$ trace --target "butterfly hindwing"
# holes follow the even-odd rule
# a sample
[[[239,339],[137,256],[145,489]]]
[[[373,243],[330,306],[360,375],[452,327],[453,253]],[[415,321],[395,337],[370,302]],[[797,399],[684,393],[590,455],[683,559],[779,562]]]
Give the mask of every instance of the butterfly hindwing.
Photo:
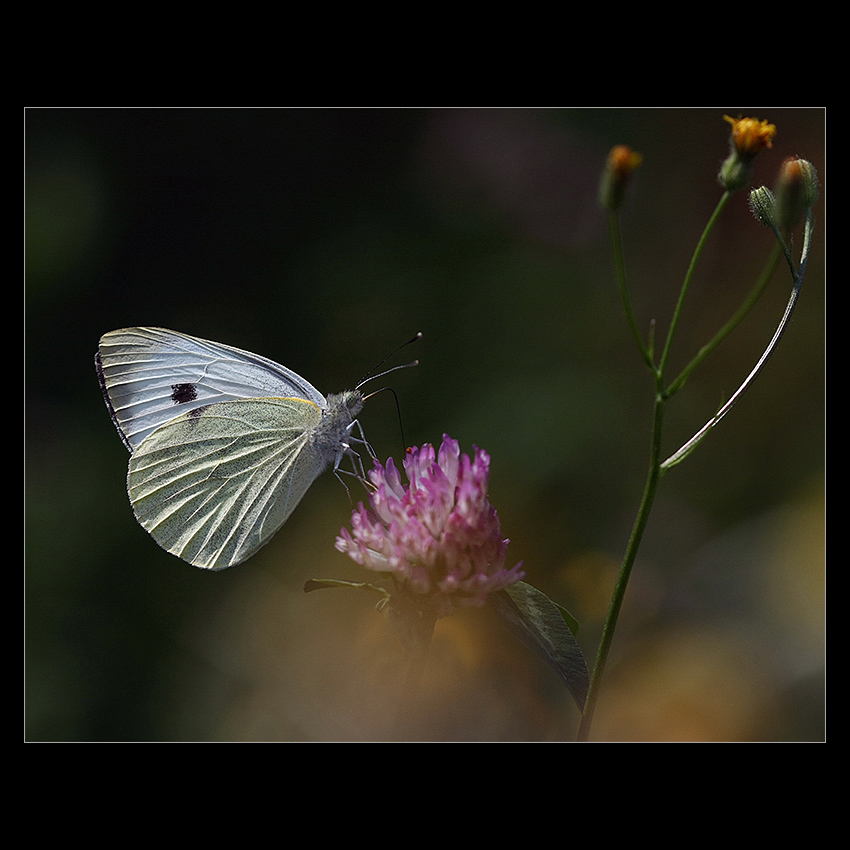
[[[128,476],[128,490],[136,517],[163,548],[194,565],[210,569],[222,569],[248,559],[283,524],[327,462],[309,439],[323,415],[316,403],[296,398],[260,398],[248,400],[223,402],[191,410],[165,423],[142,441],[131,457]]]

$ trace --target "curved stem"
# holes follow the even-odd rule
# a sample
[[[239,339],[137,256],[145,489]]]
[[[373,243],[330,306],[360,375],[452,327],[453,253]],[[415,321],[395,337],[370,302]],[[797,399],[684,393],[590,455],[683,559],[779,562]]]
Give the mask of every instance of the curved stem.
[[[662,469],[667,469],[678,464],[690,454],[714,426],[730,411],[757,376],[777,346],[787,326],[797,302],[800,290],[799,286],[795,286],[792,292],[784,314],[770,342],[753,369],[738,389],[711,419],[688,441],[662,464]]]
[[[800,294],[803,277],[808,259],[813,222],[810,209],[807,214],[802,255],[799,268],[795,267],[790,253],[780,232],[776,230],[775,235],[790,267],[793,279],[792,291],[784,313],[770,342],[750,373],[733,395],[701,429],[677,451],[661,464],[661,469],[665,470],[676,465],[686,458],[716,425],[732,408],[753,382],[775,350],[791,318]]]
[[[710,353],[718,347],[721,343],[743,320],[760,298],[771,278],[782,255],[782,246],[776,245],[759,279],[746,300],[730,319],[723,325],[714,338],[701,348],[697,354],[674,381],[668,387],[666,393],[668,398],[675,394],[683,386],[690,375]]]

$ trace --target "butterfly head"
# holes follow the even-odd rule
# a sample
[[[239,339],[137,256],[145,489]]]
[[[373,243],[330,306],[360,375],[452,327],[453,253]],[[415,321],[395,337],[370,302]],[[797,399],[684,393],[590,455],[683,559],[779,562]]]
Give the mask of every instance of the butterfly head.
[[[353,421],[362,409],[364,404],[364,394],[358,390],[347,390],[338,394],[330,394],[327,398],[327,413],[332,419],[344,422],[347,425]]]

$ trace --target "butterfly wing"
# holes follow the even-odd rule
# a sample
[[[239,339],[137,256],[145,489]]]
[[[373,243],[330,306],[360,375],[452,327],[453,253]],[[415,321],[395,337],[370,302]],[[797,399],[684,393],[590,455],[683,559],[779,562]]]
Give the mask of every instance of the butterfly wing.
[[[327,453],[322,455],[311,438],[322,418],[322,410],[312,401],[290,398],[265,398],[239,401],[229,401],[195,409],[168,421],[143,440],[130,459],[127,488],[137,519],[163,548],[196,566],[215,570],[241,563],[263,546],[287,519],[311,484],[328,463]]]
[[[210,404],[233,400],[266,397],[289,397],[307,400],[324,409],[325,400],[321,393],[295,373],[272,361],[246,351],[161,328],[136,327],[113,331],[101,337],[96,359],[96,366],[103,394],[113,420],[127,448],[132,452],[155,430],[176,416]]]

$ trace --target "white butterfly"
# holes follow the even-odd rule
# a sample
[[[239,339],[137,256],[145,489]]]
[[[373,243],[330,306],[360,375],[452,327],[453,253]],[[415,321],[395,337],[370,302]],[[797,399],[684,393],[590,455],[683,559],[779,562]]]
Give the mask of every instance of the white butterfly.
[[[246,351],[164,329],[139,327],[113,331],[102,336],[94,362],[109,413],[131,455],[128,473],[128,494],[138,521],[164,549],[198,567],[215,570],[238,564],[253,555],[285,522],[318,475],[332,463],[336,473],[345,454],[360,460],[351,443],[366,444],[357,417],[365,399],[359,388],[326,397],[292,371],[272,361]]]

